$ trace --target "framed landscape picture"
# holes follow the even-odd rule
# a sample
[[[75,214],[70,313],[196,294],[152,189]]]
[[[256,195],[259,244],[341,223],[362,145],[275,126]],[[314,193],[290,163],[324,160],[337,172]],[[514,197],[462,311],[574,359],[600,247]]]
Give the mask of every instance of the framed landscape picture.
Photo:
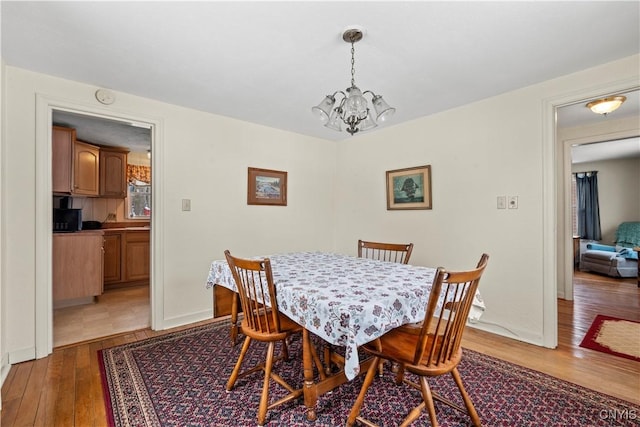
[[[431,184],[431,165],[427,165],[388,171],[386,171],[386,178],[387,210],[401,210],[432,209]]]
[[[287,172],[248,167],[248,185],[247,204],[252,205],[268,205],[287,206]]]

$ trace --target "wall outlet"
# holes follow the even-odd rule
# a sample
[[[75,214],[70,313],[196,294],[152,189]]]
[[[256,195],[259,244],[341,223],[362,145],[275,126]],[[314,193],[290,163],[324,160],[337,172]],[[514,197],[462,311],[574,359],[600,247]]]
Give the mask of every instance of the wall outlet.
[[[509,196],[508,201],[509,209],[518,209],[518,196]]]
[[[182,211],[190,211],[191,209],[191,200],[189,199],[182,199]]]
[[[115,222],[116,220],[116,214],[114,213],[108,213],[107,217],[105,221],[106,222]]]

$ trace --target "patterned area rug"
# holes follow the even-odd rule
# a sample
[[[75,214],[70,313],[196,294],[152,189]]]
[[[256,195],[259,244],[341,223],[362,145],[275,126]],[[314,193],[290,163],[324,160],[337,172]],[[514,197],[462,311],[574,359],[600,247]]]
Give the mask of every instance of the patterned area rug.
[[[637,361],[640,361],[640,322],[632,321],[609,316],[597,315],[580,345],[582,347],[618,356]]]
[[[238,356],[240,345],[230,347],[228,323],[204,326],[102,350],[99,354],[109,425],[115,426],[256,426],[256,414],[262,382],[261,372],[238,381],[234,390],[228,394],[225,390],[226,381]],[[459,370],[484,426],[638,426],[640,408],[630,403],[509,363],[466,349]],[[319,398],[317,422],[306,422],[305,409],[301,399],[281,406],[267,413],[267,426],[343,426],[362,383],[362,376]],[[381,378],[376,378],[367,396],[361,415],[383,426],[396,426],[420,399],[418,392],[405,386],[396,386],[389,371]],[[294,339],[290,349],[292,360],[279,362],[275,369],[288,381],[298,386],[302,386],[301,351],[300,339]],[[470,420],[464,415],[436,402],[439,421],[443,427],[470,426]],[[460,404],[461,399],[450,375],[430,381],[434,390]],[[255,342],[247,354],[251,361],[264,360],[264,347]],[[429,426],[428,415],[424,412],[413,426]],[[274,385],[272,391],[273,397],[281,393],[281,388]]]

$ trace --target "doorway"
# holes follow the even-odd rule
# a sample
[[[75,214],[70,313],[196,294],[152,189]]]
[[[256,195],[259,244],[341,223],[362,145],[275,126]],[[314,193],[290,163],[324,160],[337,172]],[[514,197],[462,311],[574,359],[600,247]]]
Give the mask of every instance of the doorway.
[[[150,326],[149,275],[149,239],[151,216],[150,206],[151,188],[150,174],[151,156],[151,132],[149,126],[92,116],[61,110],[52,110],[52,122],[54,126],[73,130],[76,140],[99,148],[101,165],[99,179],[117,183],[116,188],[103,191],[103,182],[100,183],[100,197],[63,197],[69,208],[80,209],[84,224],[103,230],[103,274],[101,278],[102,293],[88,298],[58,300],[54,288],[53,315],[53,347],[66,345]],[[133,184],[145,183],[145,211],[132,209],[131,199],[140,196],[129,191]],[[129,274],[131,269],[126,267],[126,261],[135,259],[135,264],[141,266],[137,276]],[[65,263],[65,255],[54,252],[57,263]],[[52,262],[54,273],[54,287],[58,285],[55,280],[56,269],[63,268]],[[58,207],[58,198],[54,191],[53,200],[54,209]],[[112,169],[104,168],[117,161],[120,166]],[[55,252],[58,236],[53,236],[53,248]],[[133,254],[127,255],[127,247]],[[131,281],[130,275],[137,279]],[[135,237],[135,242],[128,243]],[[56,165],[54,161],[54,177]]]
[[[572,199],[572,172],[575,159],[583,164],[594,166],[599,164],[604,165],[611,162],[640,157],[637,140],[640,130],[637,125],[637,119],[640,115],[640,93],[637,88],[614,91],[610,94],[622,94],[626,96],[628,105],[624,105],[617,111],[605,117],[593,113],[586,108],[586,103],[592,98],[588,98],[557,108],[556,134],[559,154],[558,191],[560,196],[557,217],[559,227],[558,256],[558,297],[572,301],[574,290],[573,286],[576,264],[574,256],[578,257],[585,244],[584,240],[578,247],[577,256],[574,249]],[[602,206],[601,218],[603,227],[603,237],[612,242],[614,238],[612,227],[623,221],[623,216],[617,221],[615,212],[611,212],[612,206],[620,204],[614,200]],[[626,185],[626,179],[611,183],[613,191],[619,191],[621,185]],[[603,196],[613,197],[607,188],[603,188],[604,192]],[[633,185],[629,183],[631,192]],[[595,95],[599,97],[606,95]]]
[[[77,234],[61,236],[53,233],[53,347],[57,347],[129,331],[150,327],[150,274],[151,174],[151,126],[68,111],[53,109],[52,114],[53,134],[73,132],[75,141],[95,147],[99,155],[100,164],[96,176],[99,186],[98,197],[60,197],[54,190],[52,203],[55,210],[60,207],[60,200],[64,201],[64,207],[80,211],[84,229]],[[87,282],[87,287],[103,289],[99,294],[81,298],[60,298],[56,286],[67,286],[56,273],[68,268],[74,260],[72,253],[60,251],[61,242],[73,242],[63,244],[66,249],[75,241],[82,242],[90,227],[93,233],[102,234],[102,273],[98,279],[94,273],[81,281]],[[53,177],[60,175],[57,169],[67,166],[55,162],[58,156],[54,156]],[[88,284],[98,280],[98,284]]]
[[[150,160],[154,171],[152,210],[149,250],[150,276],[149,280],[150,326],[155,330],[165,327],[162,321],[163,277],[161,266],[156,260],[159,255],[157,248],[162,247],[162,236],[155,224],[163,224],[163,213],[155,207],[162,206],[163,188],[162,170],[157,166],[162,164],[162,123],[160,119],[136,114],[129,111],[121,111],[113,107],[105,108],[51,97],[41,94],[36,94],[36,122],[35,133],[36,175],[35,210],[36,214],[35,233],[36,284],[35,293],[35,358],[47,357],[53,350],[53,310],[52,287],[52,220],[51,213],[53,208],[52,193],[52,149],[51,142],[54,111],[65,111],[87,116],[106,119],[133,124],[142,124],[150,128],[153,155]]]

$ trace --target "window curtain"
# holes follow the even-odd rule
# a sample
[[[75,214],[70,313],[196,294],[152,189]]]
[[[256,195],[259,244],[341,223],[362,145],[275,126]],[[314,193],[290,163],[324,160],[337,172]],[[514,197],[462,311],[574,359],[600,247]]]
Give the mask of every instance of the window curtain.
[[[139,165],[127,164],[127,181],[130,182],[141,181],[151,185],[151,167],[147,166]]]
[[[601,240],[602,236],[601,233],[599,211],[597,171],[576,173],[577,199],[578,234],[581,238],[593,240]]]

